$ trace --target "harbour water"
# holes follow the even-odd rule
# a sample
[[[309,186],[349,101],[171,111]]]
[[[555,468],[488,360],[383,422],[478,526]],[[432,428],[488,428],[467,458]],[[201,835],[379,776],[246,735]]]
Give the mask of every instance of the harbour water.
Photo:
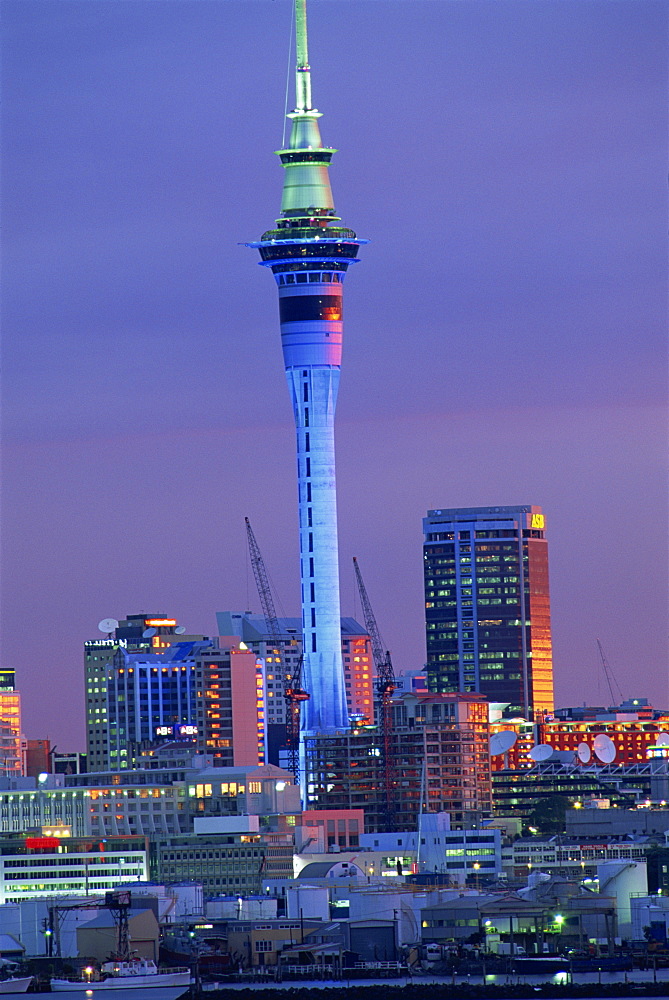
[[[612,997],[669,996],[669,969],[636,970],[628,972],[560,973],[549,976],[486,975],[485,979],[481,976],[456,976],[414,975],[391,979],[349,979],[345,977],[340,981],[324,980],[273,982],[232,982],[203,984],[201,996],[207,1000],[214,1000],[242,992],[253,993],[254,1000],[266,1000],[283,995],[292,1000],[357,1000],[360,996],[367,1000],[501,1000],[523,1000],[527,998],[588,998],[592,1000],[607,1000]]]

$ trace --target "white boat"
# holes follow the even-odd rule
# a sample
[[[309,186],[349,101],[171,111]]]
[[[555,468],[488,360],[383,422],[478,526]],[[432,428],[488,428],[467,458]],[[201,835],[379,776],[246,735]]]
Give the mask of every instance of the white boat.
[[[0,981],[0,997],[12,994],[26,993],[33,980],[32,976],[15,978]]]
[[[149,960],[139,960],[128,962],[109,962],[102,965],[100,972],[101,978],[93,979],[93,973],[85,973],[82,980],[51,979],[51,991],[59,994],[61,1000],[92,1000],[95,996],[99,1000],[104,996],[122,995],[123,1000],[176,1000],[190,988],[191,976],[189,969],[168,969],[160,972],[154,962]]]

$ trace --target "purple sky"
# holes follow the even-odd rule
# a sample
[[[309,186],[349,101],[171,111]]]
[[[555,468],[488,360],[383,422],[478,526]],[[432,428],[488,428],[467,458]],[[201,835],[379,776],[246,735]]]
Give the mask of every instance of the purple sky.
[[[666,3],[660,0],[313,0],[310,6],[310,59],[324,142],[339,148],[331,172],[335,201],[345,223],[372,241],[347,279],[344,369],[338,414],[338,480],[343,614],[359,614],[351,557],[357,555],[381,630],[398,670],[420,667],[424,659],[421,520],[428,508],[532,502],[545,507],[550,553],[557,703],[610,702],[595,643],[599,636],[622,692],[667,707],[666,309]],[[4,1],[3,8],[4,443],[2,665],[16,667],[28,737],[50,736],[63,750],[84,746],[82,645],[102,618],[146,611],[174,615],[191,631],[212,632],[217,609],[260,610],[246,551],[244,516],[249,515],[285,614],[298,614],[297,517],[292,415],[283,373],[274,282],[242,242],[258,238],[279,213],[282,172],[273,151],[281,145],[291,11],[289,0]]]

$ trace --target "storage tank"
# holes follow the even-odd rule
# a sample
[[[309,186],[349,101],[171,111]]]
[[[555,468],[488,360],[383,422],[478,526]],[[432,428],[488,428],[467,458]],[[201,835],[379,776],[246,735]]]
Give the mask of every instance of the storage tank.
[[[326,921],[330,919],[329,902],[329,891],[326,886],[296,885],[287,887],[286,895],[287,917],[291,919],[297,919],[301,917],[321,919]]]

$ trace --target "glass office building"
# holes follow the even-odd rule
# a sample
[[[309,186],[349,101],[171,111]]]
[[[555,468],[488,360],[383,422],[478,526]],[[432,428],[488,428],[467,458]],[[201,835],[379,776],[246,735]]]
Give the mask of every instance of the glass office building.
[[[531,719],[554,708],[548,561],[544,514],[539,506],[524,505],[515,507],[466,508],[431,510],[424,520],[424,566],[428,689],[434,692],[481,692],[491,701],[508,705],[507,713]]]

